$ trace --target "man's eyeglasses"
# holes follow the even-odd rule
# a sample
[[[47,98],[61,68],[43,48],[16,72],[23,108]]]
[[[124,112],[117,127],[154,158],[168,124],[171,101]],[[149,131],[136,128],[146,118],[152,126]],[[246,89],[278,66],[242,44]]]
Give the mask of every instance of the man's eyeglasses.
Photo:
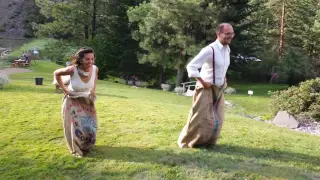
[[[236,35],[235,34],[234,32],[232,33],[222,33],[220,34],[224,34],[229,37],[232,36],[232,37]]]

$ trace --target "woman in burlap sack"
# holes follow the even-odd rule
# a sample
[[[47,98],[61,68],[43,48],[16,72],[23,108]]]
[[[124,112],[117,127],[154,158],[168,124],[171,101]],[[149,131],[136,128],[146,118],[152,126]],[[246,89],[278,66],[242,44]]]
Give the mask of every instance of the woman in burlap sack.
[[[182,130],[178,139],[178,146],[181,148],[193,148],[197,146],[204,146],[215,145],[220,135],[220,134],[224,119],[224,97],[223,90],[227,87],[225,76],[230,63],[230,50],[229,45],[234,35],[233,27],[227,23],[218,24],[216,31],[217,37],[216,41],[203,48],[199,54],[193,58],[187,66],[187,69],[189,77],[196,78],[197,82],[192,106],[186,124]],[[201,67],[201,72],[198,71]]]
[[[93,49],[86,47],[82,48],[74,55],[72,65],[68,67],[59,69],[54,72],[56,79],[65,95],[63,99],[62,108],[62,114],[64,133],[67,143],[68,148],[71,154],[80,157],[84,156],[95,144],[96,140],[97,124],[97,119],[95,105],[96,95],[95,97],[95,92],[98,69],[94,64],[94,59],[95,57]],[[65,75],[70,75],[70,83],[68,87],[65,86],[61,77]]]

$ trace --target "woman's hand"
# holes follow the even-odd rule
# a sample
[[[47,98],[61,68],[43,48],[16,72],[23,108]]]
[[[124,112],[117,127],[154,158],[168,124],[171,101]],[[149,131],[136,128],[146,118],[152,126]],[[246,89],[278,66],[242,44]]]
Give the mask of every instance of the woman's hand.
[[[95,97],[95,90],[93,89],[92,88],[90,96],[91,95],[93,97]]]
[[[54,77],[55,75],[56,80],[61,88],[64,92],[64,94],[68,96],[69,94],[70,96],[70,94],[67,88],[64,84],[62,80],[61,76],[68,75],[72,75],[74,71],[74,67],[72,66],[70,66],[66,68],[62,68],[58,69],[54,72]],[[71,82],[71,79],[70,80]]]
[[[67,96],[71,95],[66,87],[65,86],[62,88],[65,95]]]

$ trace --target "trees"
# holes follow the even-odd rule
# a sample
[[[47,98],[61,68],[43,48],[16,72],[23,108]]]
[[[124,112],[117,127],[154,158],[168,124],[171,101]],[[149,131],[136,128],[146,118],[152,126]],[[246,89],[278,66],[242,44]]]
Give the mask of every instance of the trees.
[[[279,43],[275,45],[279,48],[279,65],[282,66],[282,71],[287,80],[295,84],[304,79],[316,76],[316,70],[310,71],[310,69],[315,63],[311,60],[315,58],[311,56],[313,53],[318,54],[318,53],[314,45],[314,40],[316,35],[314,26],[316,19],[316,13],[320,3],[316,0],[267,0],[266,6],[271,15],[272,26],[269,26],[270,35],[276,35],[274,36],[268,36],[271,42],[275,40],[275,36]],[[302,66],[288,66],[288,64],[295,64],[299,62],[303,67],[307,66],[309,68],[301,68]],[[292,73],[288,74],[285,72],[301,72],[294,75]],[[291,68],[291,71],[287,70]],[[300,74],[300,77],[296,76]]]
[[[303,79],[319,75],[319,70],[315,68],[308,71],[301,69],[287,69],[301,67],[289,65],[298,62],[305,62],[310,64],[305,67],[319,67],[319,52],[320,18],[318,10],[319,5],[317,0],[236,0],[232,1],[224,0],[152,0],[148,1],[136,0],[132,1],[122,0],[61,0],[57,1],[45,0],[35,0],[41,12],[47,19],[48,23],[38,25],[38,35],[47,36],[74,42],[80,46],[87,45],[93,46],[97,54],[97,63],[100,67],[100,78],[104,78],[108,74],[119,76],[137,75],[146,76],[147,69],[156,69],[160,72],[159,79],[159,84],[164,82],[166,73],[172,70],[176,71],[176,86],[179,85],[185,75],[185,67],[189,60],[198,53],[200,49],[208,43],[216,40],[215,28],[218,23],[227,22],[233,24],[236,35],[231,45],[231,61],[230,70],[243,80],[267,81],[274,66],[281,66],[284,79],[290,79],[288,72],[295,72],[299,70],[301,77],[292,79]],[[252,61],[252,56],[263,60],[262,64]]]
[[[83,39],[87,40],[90,38],[94,38],[96,34],[98,23],[97,25],[98,19],[103,19],[107,17],[103,14],[106,1],[102,0],[82,0],[58,1],[54,2],[50,0],[36,0],[37,5],[40,7],[40,12],[49,19],[49,23],[39,25],[39,31],[38,35],[43,36],[48,36],[56,38],[61,38],[65,39],[70,38]],[[97,6],[98,2],[101,6]]]
[[[129,9],[128,14],[130,22],[138,24],[139,30],[133,31],[133,37],[138,41],[140,46],[144,51],[139,57],[140,63],[149,62],[155,65],[160,65],[166,68],[173,68],[177,70],[176,87],[180,84],[186,63],[192,57],[206,44],[206,41],[213,41],[215,37],[215,29],[216,25],[222,22],[228,22],[234,25],[237,35],[232,50],[233,54],[244,53],[250,54],[253,47],[251,42],[254,42],[254,37],[252,33],[247,33],[252,23],[247,17],[255,10],[249,3],[249,1],[213,1],[191,0],[186,1],[182,0],[152,0],[148,3],[144,3]]]
[[[130,75],[135,72],[139,72],[141,68],[137,61],[136,54],[138,50],[138,43],[132,39],[127,17],[126,12],[129,6],[133,6],[139,3],[140,0],[131,1],[119,0],[72,0],[66,1],[36,0],[37,4],[40,8],[41,13],[48,18],[49,23],[38,25],[38,36],[52,37],[64,40],[72,41],[79,46],[89,45],[94,47],[97,55],[96,62],[100,66],[99,77],[101,78],[105,78],[107,74],[118,76]]]
[[[41,23],[45,23],[46,19],[39,11],[39,7],[35,4],[35,0],[30,0],[29,3],[25,4],[24,7],[25,11],[23,23],[25,32],[24,33],[24,37],[29,38],[30,38],[34,37],[36,32],[35,31],[34,26],[37,24]]]

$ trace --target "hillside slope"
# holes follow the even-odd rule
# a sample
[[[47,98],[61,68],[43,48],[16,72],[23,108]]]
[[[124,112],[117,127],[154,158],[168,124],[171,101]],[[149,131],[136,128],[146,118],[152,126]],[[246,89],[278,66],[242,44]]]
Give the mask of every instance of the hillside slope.
[[[36,4],[35,6],[34,0],[1,0],[0,3],[0,37],[3,38],[8,38],[19,39],[24,38],[25,30],[24,28],[25,24],[24,22],[26,17],[31,14],[27,14],[32,10],[35,9]]]

